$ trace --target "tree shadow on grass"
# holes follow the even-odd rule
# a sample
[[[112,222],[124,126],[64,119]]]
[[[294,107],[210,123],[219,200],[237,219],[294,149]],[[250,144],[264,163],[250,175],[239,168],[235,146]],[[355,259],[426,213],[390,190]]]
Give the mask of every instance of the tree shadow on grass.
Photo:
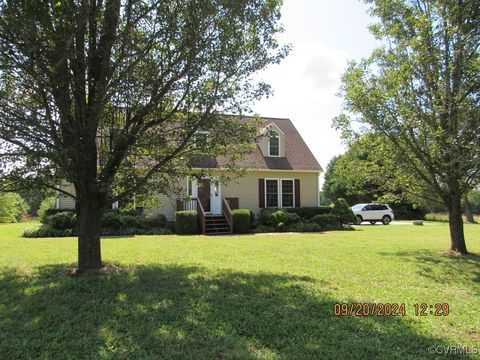
[[[404,260],[414,263],[417,266],[419,275],[441,284],[448,285],[455,283],[471,288],[472,283],[480,283],[480,254],[471,253],[465,256],[461,256],[447,252],[438,252],[426,250],[420,251],[402,251],[391,253],[381,253],[381,255],[393,257],[400,257]]]
[[[222,271],[216,272],[202,267],[173,265],[169,266],[140,266],[125,272],[114,272],[92,277],[71,278],[60,274],[65,268],[60,266],[40,267],[34,275],[21,274],[16,271],[4,271],[0,279],[0,354],[7,359],[22,358],[91,358],[232,359],[280,358],[284,359],[321,358],[383,359],[388,358],[429,358],[428,347],[446,345],[442,340],[420,336],[406,317],[333,317],[333,306],[336,301],[329,295],[326,283],[317,283],[315,279],[281,274]]]

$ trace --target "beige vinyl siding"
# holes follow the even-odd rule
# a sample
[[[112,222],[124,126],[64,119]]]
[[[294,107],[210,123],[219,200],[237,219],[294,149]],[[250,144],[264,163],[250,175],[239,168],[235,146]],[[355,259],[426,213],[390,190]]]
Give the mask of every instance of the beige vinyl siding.
[[[257,213],[260,211],[259,204],[259,189],[258,180],[267,178],[278,179],[300,179],[300,198],[301,206],[318,206],[318,182],[319,172],[274,171],[265,171],[260,170],[256,171],[248,171],[245,176],[234,179],[226,183],[221,185],[221,197],[232,197],[239,198],[239,207],[249,209]],[[160,206],[153,210],[154,214],[163,213],[169,221],[175,220],[176,202],[176,197],[170,198],[164,195],[160,195]],[[234,178],[237,176],[233,174],[230,176]],[[184,187],[186,187],[186,178]]]
[[[159,206],[152,210],[153,214],[157,215],[158,214],[164,214],[166,217],[168,221],[174,221],[175,219],[176,205],[176,201],[177,197],[169,197],[163,194],[159,194]]]
[[[171,221],[175,220],[176,202],[177,196],[169,197],[163,194],[158,195],[159,201],[159,206],[153,209],[152,213],[156,215],[159,214],[164,214],[167,218],[167,220]],[[59,196],[59,209],[68,209],[75,208],[75,199],[65,195],[61,194]],[[75,190],[71,184],[62,184],[61,189],[65,190],[75,195]],[[185,189],[185,196],[186,194],[186,179],[182,185]]]
[[[249,209],[259,213],[259,189],[258,180],[267,178],[270,179],[300,179],[300,196],[301,206],[318,206],[318,183],[319,172],[275,171],[252,170],[246,173],[243,177],[237,178],[235,174],[230,175],[234,179],[226,183],[221,185],[221,193],[222,197],[232,197],[239,198],[239,207]],[[158,197],[160,205],[153,210],[153,214],[164,214],[170,222],[175,220],[176,202],[177,196],[170,197],[162,194]],[[71,208],[75,207],[75,202],[72,198],[60,195],[60,208]],[[186,197],[186,189],[187,179],[182,179],[182,185],[185,189],[184,193]],[[71,187],[65,186],[72,191]]]
[[[71,209],[75,208],[75,199],[62,193],[59,193],[58,198],[58,207],[61,209]],[[75,195],[75,190],[72,184],[62,184],[60,188],[66,191]]]
[[[300,198],[301,206],[318,206],[318,178],[319,174],[315,172],[277,171],[265,171],[259,170],[257,171],[249,171],[244,177],[234,180],[222,186],[222,197],[239,197],[239,207],[249,209],[257,212],[260,210],[259,205],[259,190],[258,179],[300,179]]]

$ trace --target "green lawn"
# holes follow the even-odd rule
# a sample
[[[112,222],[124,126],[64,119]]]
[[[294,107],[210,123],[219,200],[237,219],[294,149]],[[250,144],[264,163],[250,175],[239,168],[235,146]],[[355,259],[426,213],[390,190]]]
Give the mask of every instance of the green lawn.
[[[0,225],[0,357],[5,359],[44,358],[55,359],[130,358],[134,359],[203,358],[232,359],[317,359],[340,358],[364,359],[453,357],[458,358],[480,358],[479,354],[460,355],[428,354],[429,346],[467,346],[470,352],[480,348],[480,255],[471,255],[465,258],[449,255],[443,251],[449,247],[448,224],[436,222],[424,225],[358,226],[357,230],[319,234],[293,234],[214,237],[194,236],[144,236],[102,239],[104,261],[124,267],[127,271],[110,273],[92,277],[72,278],[64,275],[64,269],[76,261],[76,240],[72,238],[42,239],[22,239],[18,234],[27,224]],[[333,317],[333,305],[337,303],[406,303],[407,317]],[[441,317],[416,317],[412,304],[421,303],[446,303],[450,304],[450,315]],[[467,246],[472,253],[480,254],[480,225],[466,225]]]

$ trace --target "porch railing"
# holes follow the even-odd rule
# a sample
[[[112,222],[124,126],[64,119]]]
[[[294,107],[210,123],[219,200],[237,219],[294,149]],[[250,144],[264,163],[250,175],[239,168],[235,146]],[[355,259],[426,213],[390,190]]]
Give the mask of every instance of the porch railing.
[[[192,198],[190,199],[177,199],[176,204],[176,211],[194,210],[197,211],[197,198]]]
[[[231,210],[239,209],[239,198],[235,197],[236,198],[230,197],[225,197],[225,199],[229,206]]]
[[[196,199],[197,203],[197,212],[200,229],[201,233],[204,234],[205,234],[206,215],[202,204],[200,200],[199,202],[199,199]]]
[[[226,199],[222,197],[222,212],[226,219],[230,229],[230,233],[233,233],[233,216],[232,211]]]

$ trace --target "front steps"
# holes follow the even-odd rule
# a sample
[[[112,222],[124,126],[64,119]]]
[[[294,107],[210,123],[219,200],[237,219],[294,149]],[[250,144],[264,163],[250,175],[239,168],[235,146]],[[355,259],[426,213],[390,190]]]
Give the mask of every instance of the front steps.
[[[204,235],[222,235],[231,234],[232,231],[224,215],[213,215],[207,214],[205,220],[205,228]]]

